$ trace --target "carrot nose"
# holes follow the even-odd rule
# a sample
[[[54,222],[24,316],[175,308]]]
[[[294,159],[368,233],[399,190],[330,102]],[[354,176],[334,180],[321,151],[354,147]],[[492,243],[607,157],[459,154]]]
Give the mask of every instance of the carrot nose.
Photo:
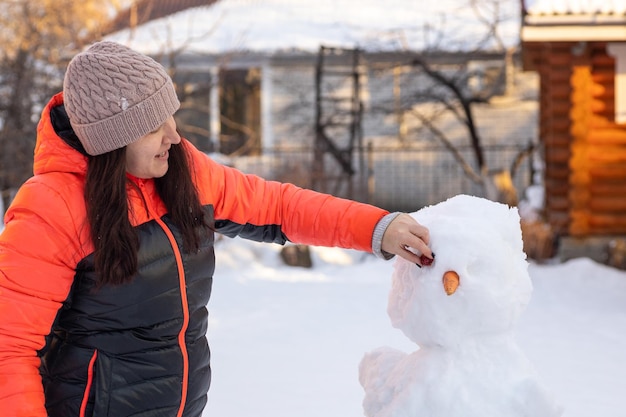
[[[454,271],[448,271],[443,274],[443,286],[445,291],[448,296],[452,295],[457,289],[460,283],[460,279],[458,274]]]

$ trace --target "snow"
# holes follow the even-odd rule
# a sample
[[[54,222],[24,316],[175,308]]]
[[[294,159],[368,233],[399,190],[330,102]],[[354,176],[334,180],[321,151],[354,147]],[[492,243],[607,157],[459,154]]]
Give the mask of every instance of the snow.
[[[392,325],[386,309],[396,260],[383,261],[362,253],[335,248],[312,248],[314,268],[308,269],[283,266],[280,260],[280,246],[233,239],[222,239],[216,244],[217,264],[212,299],[209,304],[210,319],[208,337],[212,352],[213,379],[205,416],[238,417],[250,415],[280,417],[297,416],[355,417],[364,415],[363,403],[365,392],[359,381],[359,365],[365,354],[381,346],[389,346],[404,352],[414,352],[417,345]],[[623,389],[622,376],[626,374],[626,336],[622,330],[626,327],[626,273],[583,258],[562,263],[530,264],[528,269],[533,288],[532,296],[514,328],[515,340],[557,402],[564,408],[563,417],[616,417],[625,415],[620,398]]]
[[[626,0],[525,0],[527,8],[529,14],[533,15],[552,14],[619,14],[617,15],[626,13]]]
[[[216,267],[207,335],[212,352],[213,379],[204,416],[237,417],[253,416],[264,417],[363,417],[364,390],[359,382],[359,364],[365,354],[380,346],[389,346],[405,352],[414,352],[417,346],[399,330],[392,327],[387,307],[395,261],[383,261],[364,253],[336,248],[312,247],[313,269],[284,266],[280,258],[280,245],[223,238],[216,243]],[[533,288],[532,295],[515,328],[517,342],[557,401],[564,407],[563,417],[621,417],[625,415],[622,399],[626,361],[626,272],[604,266],[585,257],[560,263],[555,260],[545,264],[529,263],[529,273]]]
[[[209,7],[193,8],[146,24],[136,31],[121,31],[106,38],[122,43],[150,54],[183,48],[189,52],[202,53],[225,53],[235,51],[255,51],[298,50],[316,52],[321,45],[351,48],[358,47],[369,50],[418,50],[437,47],[449,50],[475,48],[488,30],[479,20],[473,7],[469,7],[469,0],[441,0],[434,2],[407,0],[320,0],[313,2],[302,0],[222,0]],[[503,21],[497,30],[509,47],[519,42],[519,4],[515,1],[502,1],[498,10]],[[478,6],[477,11],[482,18],[491,19],[492,9]]]
[[[389,347],[382,347],[364,357],[359,368],[359,379],[366,392],[364,406],[367,417],[395,417],[427,415],[431,417],[483,417],[490,416],[525,417],[530,416],[557,417],[562,414],[552,395],[538,377],[532,364],[520,349],[514,337],[514,329],[531,296],[532,287],[523,246],[519,215],[516,208],[477,197],[460,195],[419,211],[413,217],[430,229],[431,249],[438,255],[431,266],[419,268],[404,259],[396,260],[388,306],[388,312],[393,326],[399,329],[416,344],[412,352],[404,353]],[[446,287],[443,280],[448,276],[457,285]]]

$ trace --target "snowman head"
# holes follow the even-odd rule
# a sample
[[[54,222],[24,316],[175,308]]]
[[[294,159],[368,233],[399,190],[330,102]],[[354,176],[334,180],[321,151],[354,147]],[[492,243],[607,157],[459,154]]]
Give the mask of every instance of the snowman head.
[[[393,326],[402,330],[406,336],[421,346],[448,346],[458,344],[469,338],[485,336],[509,331],[529,301],[532,289],[522,240],[519,215],[517,209],[481,198],[464,195],[459,195],[436,205],[427,207],[411,215],[430,230],[430,247],[436,255],[435,262],[429,266],[419,267],[401,258],[395,261],[388,310]]]

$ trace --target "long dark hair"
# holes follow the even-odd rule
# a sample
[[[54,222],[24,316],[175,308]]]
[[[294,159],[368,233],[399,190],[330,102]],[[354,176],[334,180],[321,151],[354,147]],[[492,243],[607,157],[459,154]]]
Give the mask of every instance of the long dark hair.
[[[91,235],[94,246],[94,261],[99,286],[107,284],[120,284],[130,281],[137,271],[138,267],[137,253],[139,248],[139,241],[135,230],[129,221],[126,168],[126,147],[101,155],[88,157],[88,165],[85,188],[85,198],[87,210],[87,217],[91,230]],[[181,144],[171,146],[169,153],[169,168],[165,176],[155,179],[156,188],[167,209],[173,223],[179,227],[183,238],[183,249],[188,253],[197,251],[203,236],[211,230],[210,219],[206,218],[191,176],[191,169],[185,150]]]

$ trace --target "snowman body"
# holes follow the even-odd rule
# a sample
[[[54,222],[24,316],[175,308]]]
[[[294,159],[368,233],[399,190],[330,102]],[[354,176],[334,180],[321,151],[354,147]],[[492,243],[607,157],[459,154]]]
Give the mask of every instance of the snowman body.
[[[460,195],[434,206],[426,207],[412,215],[430,230],[430,247],[436,255],[434,264],[420,268],[401,258],[395,261],[388,307],[388,312],[393,325],[419,346],[418,350],[409,354],[387,347],[380,348],[365,355],[359,367],[359,379],[365,391],[363,404],[366,417],[559,417],[563,412],[540,381],[534,367],[516,343],[514,332],[515,323],[529,301],[532,289],[522,242],[519,216],[516,209],[480,198]],[[449,295],[443,287],[443,275],[452,270],[458,277],[458,287]]]

